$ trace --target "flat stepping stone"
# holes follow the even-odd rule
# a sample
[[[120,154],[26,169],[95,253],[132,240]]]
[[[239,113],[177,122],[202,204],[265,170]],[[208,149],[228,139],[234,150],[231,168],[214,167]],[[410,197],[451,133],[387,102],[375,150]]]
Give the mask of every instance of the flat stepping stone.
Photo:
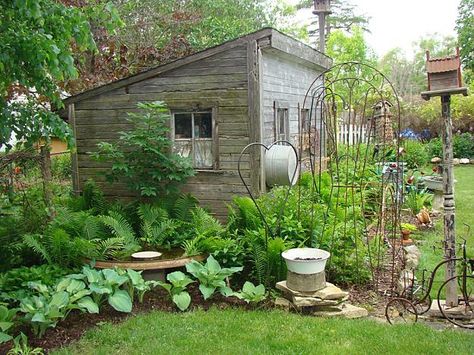
[[[336,301],[338,300],[322,300],[321,298],[309,297],[304,297],[294,296],[292,300],[294,305],[298,307],[311,307],[328,306],[332,306],[337,305],[342,302],[342,300]]]
[[[342,305],[341,311],[316,311],[312,314],[315,316],[324,317],[341,317],[349,319],[363,318],[368,316],[368,312],[366,309],[349,304],[346,303]]]
[[[474,319],[474,312],[470,312],[466,313],[465,311],[465,307],[463,306],[456,306],[458,307],[453,307],[446,310],[445,311],[446,314],[450,317],[454,319],[464,319],[468,320],[470,319]],[[441,318],[445,318],[444,317],[439,308],[437,300],[432,300],[432,302],[430,310],[428,311],[428,315],[431,317]],[[442,308],[445,304],[445,302],[443,299],[441,303]]]
[[[332,284],[333,283],[326,282],[326,287],[320,290],[313,292],[306,292],[296,291],[288,288],[286,281],[281,281],[276,284],[276,288],[280,290],[284,293],[293,297],[302,297],[300,298],[306,297],[318,299],[323,300],[341,300],[348,297],[348,292],[343,291],[338,287]]]

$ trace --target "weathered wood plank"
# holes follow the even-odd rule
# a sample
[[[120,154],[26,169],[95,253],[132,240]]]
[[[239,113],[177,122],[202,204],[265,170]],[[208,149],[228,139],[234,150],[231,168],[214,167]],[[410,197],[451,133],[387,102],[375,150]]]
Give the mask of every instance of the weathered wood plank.
[[[95,111],[89,110],[91,111],[81,111],[83,114],[78,118],[76,118],[76,123],[77,127],[81,126],[100,125],[128,124],[127,118],[128,116],[126,112],[118,110],[114,112],[120,112],[120,114],[110,115],[103,115],[102,112],[109,112],[114,110],[101,110]],[[248,116],[243,114],[217,114],[217,121],[222,129],[226,130],[227,129],[234,131],[239,129],[248,130]],[[84,114],[84,112],[89,112],[89,114]]]
[[[72,178],[73,194],[78,195],[80,191],[80,176],[78,167],[77,152],[72,150],[71,155],[71,160]],[[75,105],[71,103],[68,107],[68,121],[69,125],[73,132],[74,136],[77,136],[76,128],[76,124]]]
[[[116,133],[120,132],[127,131],[133,128],[133,124],[110,124],[106,125],[102,124],[93,124],[85,126],[79,125],[76,126],[76,137],[93,137],[98,135]]]
[[[170,85],[184,85],[201,84],[203,85],[215,83],[221,83],[224,81],[230,83],[234,83],[247,82],[247,73],[235,73],[233,74],[211,74],[204,76],[175,77],[170,77],[160,76],[143,81],[129,86],[127,92],[130,93],[141,92],[140,88],[149,86]],[[125,91],[115,92],[116,91],[107,93],[107,95],[120,95],[125,94]]]
[[[222,76],[220,81],[211,82],[189,83],[178,84],[174,83],[164,84],[157,80],[157,83],[151,84],[147,83],[147,84],[140,87],[135,87],[130,89],[129,92],[131,94],[150,93],[161,93],[168,92],[172,93],[179,92],[200,92],[208,90],[231,89],[242,89],[247,87],[247,83],[239,79],[238,81],[228,81],[226,76]]]
[[[231,67],[202,67],[190,68],[182,67],[173,71],[170,71],[161,75],[164,77],[177,77],[198,76],[204,76],[216,74],[230,74],[243,73],[243,74],[247,73],[247,68],[244,66],[235,66]]]
[[[247,47],[247,68],[249,73],[248,80],[248,95],[249,117],[249,142],[261,142],[260,123],[260,119],[261,115],[260,110],[260,70],[259,51],[257,41],[249,41]],[[250,152],[250,161],[249,168],[251,171],[250,188],[253,193],[258,194],[260,190],[261,169],[260,165],[261,161],[261,149],[252,149]]]
[[[114,109],[121,110],[126,110],[135,109],[138,102],[151,102],[159,100],[164,101],[170,108],[179,107],[190,107],[197,106],[209,108],[215,106],[247,106],[247,90],[243,89],[233,89],[228,91],[215,90],[211,90],[203,92],[185,92],[173,93],[147,94],[130,94],[130,101],[116,102],[112,101],[108,102],[103,102],[92,100],[83,101],[77,105],[78,109],[83,110]]]
[[[234,121],[230,122],[230,119],[229,121],[221,122],[219,124],[219,129],[222,134],[224,134],[229,135],[233,133],[238,133],[238,135],[243,135],[247,136],[249,131],[249,123],[247,122],[236,122]]]
[[[169,73],[178,71],[184,69],[191,69],[212,68],[233,67],[237,68],[238,67],[246,67],[246,56],[232,56],[232,51],[229,51],[227,58],[222,55],[218,55],[211,57],[205,59],[200,61],[189,64],[185,66],[163,74],[164,75],[168,75]]]

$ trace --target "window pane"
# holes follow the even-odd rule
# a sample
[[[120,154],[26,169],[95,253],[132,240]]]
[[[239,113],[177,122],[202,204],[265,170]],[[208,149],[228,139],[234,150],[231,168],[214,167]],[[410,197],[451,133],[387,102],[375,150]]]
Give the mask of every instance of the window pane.
[[[278,129],[278,133],[279,139],[287,139],[287,132],[288,110],[286,109],[279,108],[277,111]]]
[[[195,114],[194,115],[194,132],[195,138],[212,138],[212,114],[210,113],[197,113]]]
[[[284,134],[285,132],[285,128],[284,111],[279,109],[278,111],[279,127],[279,132],[280,134]]]
[[[304,132],[309,132],[310,126],[310,117],[309,113],[310,113],[309,109],[302,109],[301,112],[301,117],[303,129]]]
[[[212,145],[212,141],[208,140],[195,140],[195,168],[210,168],[213,166]]]
[[[174,145],[174,149],[176,153],[183,157],[192,157],[192,141],[190,140],[178,140],[180,141],[175,141]]]
[[[179,139],[184,138],[191,138],[192,136],[192,125],[191,114],[176,114],[174,115],[175,127],[175,138]]]

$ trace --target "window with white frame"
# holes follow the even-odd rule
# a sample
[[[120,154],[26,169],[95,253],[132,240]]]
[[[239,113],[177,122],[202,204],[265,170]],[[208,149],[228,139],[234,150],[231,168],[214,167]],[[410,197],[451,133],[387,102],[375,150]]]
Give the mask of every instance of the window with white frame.
[[[191,158],[193,162],[193,166],[198,169],[212,169],[214,166],[213,141],[214,137],[213,126],[213,119],[212,110],[199,112],[173,112],[173,128],[174,148],[176,152],[182,156]]]
[[[289,140],[289,117],[288,108],[282,105],[277,102],[274,103],[275,126],[275,140]]]

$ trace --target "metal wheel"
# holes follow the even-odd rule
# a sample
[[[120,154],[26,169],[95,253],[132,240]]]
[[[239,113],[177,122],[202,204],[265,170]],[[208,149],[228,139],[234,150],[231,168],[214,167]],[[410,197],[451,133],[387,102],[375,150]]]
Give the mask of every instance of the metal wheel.
[[[395,324],[404,323],[402,324],[410,323],[414,323],[418,320],[418,315],[417,310],[413,303],[405,298],[394,298],[388,302],[385,311],[385,316],[387,320],[390,324]]]
[[[463,328],[474,329],[474,276],[466,275],[465,285],[463,285],[463,279],[462,275],[460,275],[449,279],[442,284],[438,292],[438,307],[444,317],[451,323]],[[446,288],[448,283],[455,279],[457,280],[458,288],[458,294],[459,304],[455,307],[446,307],[443,300],[441,300],[443,294],[445,294],[443,290]]]
[[[415,293],[410,293],[407,295],[407,299],[409,299],[416,308],[418,316],[419,315],[421,315],[427,312],[431,308],[432,300],[425,287],[421,287],[414,292]],[[408,311],[410,311],[409,308]]]

